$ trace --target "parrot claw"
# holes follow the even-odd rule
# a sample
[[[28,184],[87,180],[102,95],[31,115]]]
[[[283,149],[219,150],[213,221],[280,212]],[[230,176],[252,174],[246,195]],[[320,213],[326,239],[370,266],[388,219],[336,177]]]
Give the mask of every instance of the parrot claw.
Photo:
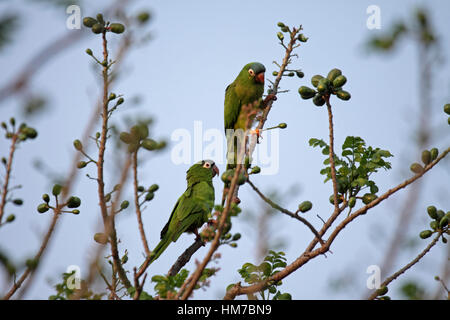
[[[250,133],[252,134],[256,134],[257,140],[257,144],[261,143],[260,142],[259,139],[261,138],[262,140],[261,130],[259,129],[253,129],[255,130],[251,130]]]
[[[237,196],[233,198],[233,203],[238,204],[236,205],[240,204],[241,201]]]

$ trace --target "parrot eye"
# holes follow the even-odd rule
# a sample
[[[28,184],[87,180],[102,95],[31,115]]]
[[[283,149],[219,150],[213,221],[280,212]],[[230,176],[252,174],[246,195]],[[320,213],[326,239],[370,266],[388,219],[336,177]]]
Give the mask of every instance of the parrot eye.
[[[255,76],[255,72],[251,69],[248,70],[248,71],[250,75],[251,76]]]
[[[210,168],[211,165],[207,162],[206,162],[203,167],[208,168]]]

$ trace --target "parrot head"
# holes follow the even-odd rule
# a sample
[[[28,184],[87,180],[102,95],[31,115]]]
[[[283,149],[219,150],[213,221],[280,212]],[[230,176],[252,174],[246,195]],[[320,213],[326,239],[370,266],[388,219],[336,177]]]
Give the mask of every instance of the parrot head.
[[[198,162],[191,166],[187,172],[187,178],[188,182],[193,181],[211,180],[214,176],[219,175],[219,170],[215,164],[214,161],[210,160],[203,160]]]
[[[257,83],[264,84],[265,66],[262,64],[258,62],[251,62],[244,66],[243,70],[241,72],[242,75],[248,74],[249,79],[253,79],[253,81]]]

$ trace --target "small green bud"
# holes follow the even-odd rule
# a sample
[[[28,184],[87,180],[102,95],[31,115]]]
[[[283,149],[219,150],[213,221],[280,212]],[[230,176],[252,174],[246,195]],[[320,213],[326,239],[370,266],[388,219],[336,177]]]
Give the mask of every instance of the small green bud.
[[[68,201],[67,203],[67,207],[70,208],[78,208],[81,204],[81,199],[75,196],[71,196]]]
[[[313,103],[317,106],[319,107],[324,105],[326,101],[325,100],[325,99],[322,94],[317,93],[313,99]]]
[[[282,32],[278,32],[277,35],[278,38],[281,42],[284,38],[284,34]]]
[[[158,144],[155,140],[151,139],[146,139],[142,141],[142,147],[150,151],[152,151],[158,148]]]
[[[352,95],[348,92],[344,90],[340,90],[336,92],[336,96],[340,99],[346,101],[350,100],[351,96]]]
[[[91,49],[89,48],[87,48],[85,52],[87,52],[85,53],[91,56],[93,55],[93,53]]]
[[[149,188],[149,192],[155,192],[159,189],[159,185],[157,184],[152,184]]]
[[[344,86],[346,84],[347,80],[345,76],[344,75],[340,75],[334,79],[332,83],[334,88],[338,88]]]
[[[44,194],[43,193],[42,198],[47,204],[50,200],[50,198],[48,194]]]
[[[31,270],[35,270],[37,267],[39,263],[39,260],[37,259],[27,259],[25,263],[26,267]]]
[[[110,26],[110,31],[114,33],[119,34],[123,33],[125,30],[125,26],[123,24],[119,23],[112,23]]]
[[[430,230],[425,230],[421,232],[420,231],[419,237],[420,235],[420,238],[424,239],[429,238],[432,234],[433,232]]]
[[[323,76],[319,75],[314,75],[311,79],[311,84],[315,87],[317,88],[318,85],[320,80],[323,79]]]
[[[338,76],[342,75],[342,73],[340,69],[335,68],[333,69],[328,73],[327,77],[332,83]]]
[[[299,34],[297,39],[301,42],[307,42],[307,40],[310,39],[303,34]]]
[[[23,200],[21,199],[14,199],[13,201],[13,205],[14,204],[18,206],[21,206],[23,204]]]
[[[272,75],[276,77],[277,75],[278,77],[278,72],[277,71],[273,71],[272,74]]]
[[[49,207],[47,203],[42,203],[37,207],[37,211],[40,213],[44,213],[48,211],[49,209]]]
[[[450,104],[445,104],[444,107],[444,111],[445,113],[450,115]]]
[[[14,221],[15,219],[15,215],[13,214],[11,214],[7,216],[6,221],[8,223],[10,223]]]
[[[297,77],[302,78],[304,77],[304,73],[301,71],[296,71],[296,73]]]
[[[430,224],[430,226],[432,230],[436,230],[437,229],[439,225],[437,221],[433,220],[435,221],[431,221]]]
[[[432,148],[430,151],[431,157],[432,162],[434,160],[438,157],[439,152],[437,148]]]
[[[52,193],[54,196],[58,196],[61,192],[62,190],[62,186],[58,184],[56,184],[53,186]]]
[[[300,86],[298,90],[299,93],[303,100],[304,99],[309,99],[314,97],[316,93],[316,91],[306,86]]]
[[[145,201],[151,201],[154,197],[154,193],[152,192],[148,192],[145,197]]]
[[[83,18],[83,25],[86,27],[90,28],[95,24],[99,22],[95,19],[91,17],[87,17]]]
[[[235,241],[239,240],[241,238],[241,234],[239,233],[237,233],[233,235],[232,240]]]
[[[79,161],[77,164],[77,168],[79,169],[83,168],[87,166],[87,162],[85,161]]]
[[[286,74],[286,76],[291,77],[292,77],[296,74],[294,72],[290,72]]]
[[[114,93],[110,93],[108,100],[111,100],[109,101],[116,99],[116,94]]]
[[[26,137],[27,138],[33,139],[37,137],[38,133],[37,132],[34,128],[29,127],[25,127],[22,131],[21,129],[22,132]]]
[[[111,193],[107,193],[104,197],[105,202],[109,202],[111,199]]]
[[[326,78],[323,78],[319,80],[317,87],[317,91],[320,93],[326,93],[328,90],[330,86],[330,80]]]
[[[309,201],[305,201],[301,203],[298,208],[302,213],[304,213],[312,209],[312,203]]]
[[[286,26],[282,27],[281,26],[281,31],[286,33],[289,32],[289,28]]]
[[[386,294],[388,292],[388,288],[386,286],[382,286],[384,287],[379,287],[381,288],[377,289],[376,293],[377,291],[377,296],[381,296]]]
[[[352,208],[354,207],[356,203],[356,199],[355,197],[351,197],[348,202],[349,207]]]
[[[73,144],[76,150],[81,151],[83,148],[83,146],[80,140],[77,139],[73,141]]]
[[[101,23],[97,23],[93,25],[91,29],[93,33],[98,34],[102,33],[104,31],[104,27]]]
[[[238,244],[234,242],[229,244],[232,248],[236,248],[238,245]]]
[[[124,102],[124,98],[122,97],[120,97],[117,102],[117,105],[119,105],[123,103]]]
[[[442,229],[443,228],[449,224],[449,218],[446,216],[445,216],[440,220],[439,225],[439,227]]]
[[[120,140],[125,143],[127,144],[131,143],[132,139],[132,136],[127,132],[121,132],[119,136]]]
[[[280,123],[278,126],[278,128],[283,129],[287,128],[287,124],[285,123]]]
[[[11,117],[10,120],[10,124],[13,126],[15,126],[16,121],[14,117]]]
[[[427,212],[429,216],[433,219],[437,219],[438,215],[437,214],[437,210],[435,206],[428,206],[427,208]]]
[[[137,190],[138,192],[142,192],[145,191],[145,187],[143,186],[138,186]]]
[[[129,204],[129,201],[125,200],[121,203],[120,208],[122,210],[126,210],[124,209],[128,208]]]
[[[427,150],[424,150],[422,153],[421,157],[422,161],[425,165],[428,165],[431,161],[431,152]]]
[[[151,17],[150,12],[146,11],[142,11],[144,12],[140,12],[137,16],[138,17],[136,17],[139,23],[142,24],[146,23]]]
[[[331,195],[329,198],[329,202],[332,204],[334,204],[334,195]],[[343,200],[342,199],[338,194],[338,204],[342,203]]]
[[[3,158],[2,156],[1,161],[4,165],[7,165],[7,159],[4,157]]]
[[[363,195],[362,199],[363,203],[367,205],[368,204],[377,198],[377,196],[373,194],[369,193],[367,193]]]
[[[104,245],[108,242],[108,238],[106,234],[102,233],[95,233],[94,237],[94,241],[95,241],[100,244]]]
[[[445,214],[443,210],[437,210],[437,219],[435,220],[440,221],[445,215]]]
[[[423,167],[419,164],[417,163],[413,163],[410,167],[410,169],[413,173],[418,174],[422,173],[424,171]]]
[[[96,18],[99,23],[103,25],[105,24],[105,22],[102,14],[100,13],[98,14],[97,14]]]
[[[77,215],[81,212],[79,211],[81,210],[75,209],[71,211],[73,215],[74,214]]]
[[[124,264],[126,264],[128,260],[128,256],[126,253],[121,259],[121,263]]]
[[[261,168],[258,166],[254,166],[251,171],[250,174],[259,174],[261,172]]]
[[[7,124],[5,122],[1,122],[1,127],[6,130],[7,128]]]
[[[281,28],[285,27],[285,24],[283,22],[279,22],[278,21],[277,26]]]

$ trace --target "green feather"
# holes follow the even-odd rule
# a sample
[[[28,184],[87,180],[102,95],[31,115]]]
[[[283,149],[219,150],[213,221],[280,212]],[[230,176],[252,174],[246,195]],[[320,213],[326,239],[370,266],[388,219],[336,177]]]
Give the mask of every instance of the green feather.
[[[231,129],[236,130],[240,129],[244,131],[248,128],[246,128],[249,113],[260,107],[264,90],[264,84],[256,81],[255,75],[265,71],[265,66],[255,61],[244,66],[235,80],[226,89],[224,107],[224,123],[225,133],[227,133],[227,129]],[[236,143],[234,143],[234,164],[236,163],[237,151]],[[232,147],[231,143],[236,140],[228,138],[228,150]],[[230,163],[233,159],[231,156],[227,156],[227,163]],[[254,75],[249,74],[249,69],[254,70]],[[231,166],[228,164],[227,169]]]
[[[173,209],[169,219],[161,232],[161,240],[152,252],[150,263],[154,262],[165,250],[171,242],[177,241],[181,234],[185,232],[194,232],[204,224],[208,219],[210,213],[214,205],[215,196],[213,184],[212,185],[213,172],[212,168],[214,164],[209,168],[203,167],[204,161],[193,165],[187,172],[187,189],[178,200]]]

